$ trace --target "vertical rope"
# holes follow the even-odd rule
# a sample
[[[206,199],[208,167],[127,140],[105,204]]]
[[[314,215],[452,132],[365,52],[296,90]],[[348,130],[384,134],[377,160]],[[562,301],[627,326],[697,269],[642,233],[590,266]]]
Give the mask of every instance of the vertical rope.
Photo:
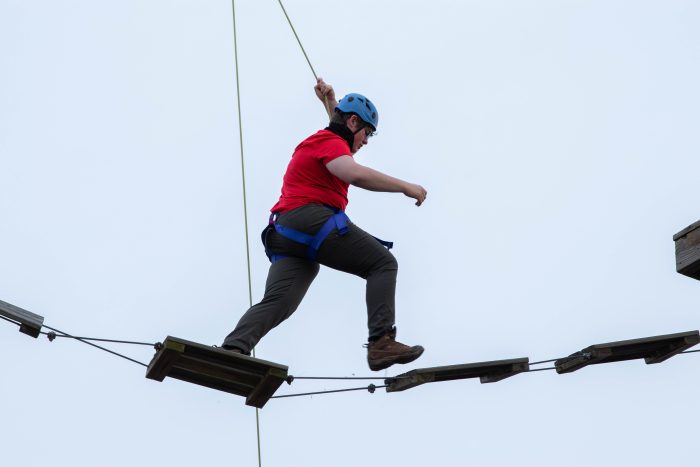
[[[247,206],[247,197],[243,143],[243,136],[241,110],[240,87],[239,70],[237,48],[237,36],[235,6],[235,0],[232,0],[233,35],[234,37],[234,53],[236,80],[236,85],[239,137],[241,167],[243,199],[245,235],[246,245],[247,269],[248,284],[249,306],[252,306],[252,287],[251,270],[250,251],[248,221]],[[262,467],[261,454],[260,420],[259,413],[259,409],[256,408],[256,426],[257,442],[258,466]],[[255,351],[253,348],[253,357],[255,357]]]

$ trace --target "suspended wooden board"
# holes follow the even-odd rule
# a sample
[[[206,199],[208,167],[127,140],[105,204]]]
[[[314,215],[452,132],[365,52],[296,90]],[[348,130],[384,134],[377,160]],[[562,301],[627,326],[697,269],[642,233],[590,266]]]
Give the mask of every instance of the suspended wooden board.
[[[677,272],[692,278],[700,280],[700,220],[682,230],[674,235],[676,264]]]
[[[20,332],[24,333],[35,338],[39,336],[43,324],[44,318],[28,311],[6,302],[0,300],[0,315],[12,320],[20,324]]]
[[[146,377],[162,382],[165,376],[245,397],[247,405],[262,408],[287,377],[288,367],[286,366],[174,337],[168,336],[149,364]]]
[[[556,371],[560,374],[572,372],[589,365],[644,358],[647,364],[659,363],[695,345],[700,342],[700,333],[696,330],[687,332],[600,344],[590,346],[565,358],[560,359],[555,362]]]
[[[529,358],[518,358],[516,359],[502,360],[456,365],[417,369],[385,380],[386,392],[398,392],[427,383],[473,378],[479,377],[482,384],[496,382],[501,380],[529,370]]]

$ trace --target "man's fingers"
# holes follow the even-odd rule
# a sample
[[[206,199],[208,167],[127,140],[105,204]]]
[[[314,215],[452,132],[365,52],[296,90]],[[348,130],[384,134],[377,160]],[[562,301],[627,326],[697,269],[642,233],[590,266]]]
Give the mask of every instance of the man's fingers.
[[[425,198],[421,196],[419,196],[415,198],[416,200],[415,205],[418,206],[422,206],[420,205],[424,202]]]

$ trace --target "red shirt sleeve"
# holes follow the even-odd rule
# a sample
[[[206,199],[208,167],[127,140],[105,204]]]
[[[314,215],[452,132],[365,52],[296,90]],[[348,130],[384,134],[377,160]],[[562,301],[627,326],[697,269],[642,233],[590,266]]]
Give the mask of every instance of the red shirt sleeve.
[[[318,159],[322,162],[324,166],[333,160],[339,157],[346,155],[352,156],[347,144],[345,141],[339,139],[335,139],[326,142],[323,152],[318,155]]]

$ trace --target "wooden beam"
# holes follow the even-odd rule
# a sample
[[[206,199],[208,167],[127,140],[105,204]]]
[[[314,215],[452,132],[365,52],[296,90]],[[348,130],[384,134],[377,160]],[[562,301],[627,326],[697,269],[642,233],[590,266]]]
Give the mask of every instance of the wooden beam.
[[[593,345],[572,354],[555,362],[556,371],[560,374],[572,372],[589,365],[622,361],[644,358],[647,364],[660,363],[700,342],[700,333],[696,330],[686,332],[629,340]]]
[[[678,273],[682,274],[695,279],[700,280],[700,221],[698,221],[675,234],[673,238],[675,245],[676,268]]]
[[[518,358],[514,359],[493,361],[456,365],[417,369],[385,380],[386,392],[398,392],[427,383],[473,378],[479,377],[482,384],[496,382],[501,380],[529,370],[529,358]]]
[[[245,397],[247,405],[262,408],[287,377],[288,367],[278,364],[217,348],[174,337],[168,336],[149,364],[146,377],[162,382],[165,377],[169,377],[218,390]]]
[[[6,302],[0,300],[0,315],[1,315],[16,322],[20,325],[19,331],[35,338],[39,336],[43,324],[44,318],[28,311]]]

